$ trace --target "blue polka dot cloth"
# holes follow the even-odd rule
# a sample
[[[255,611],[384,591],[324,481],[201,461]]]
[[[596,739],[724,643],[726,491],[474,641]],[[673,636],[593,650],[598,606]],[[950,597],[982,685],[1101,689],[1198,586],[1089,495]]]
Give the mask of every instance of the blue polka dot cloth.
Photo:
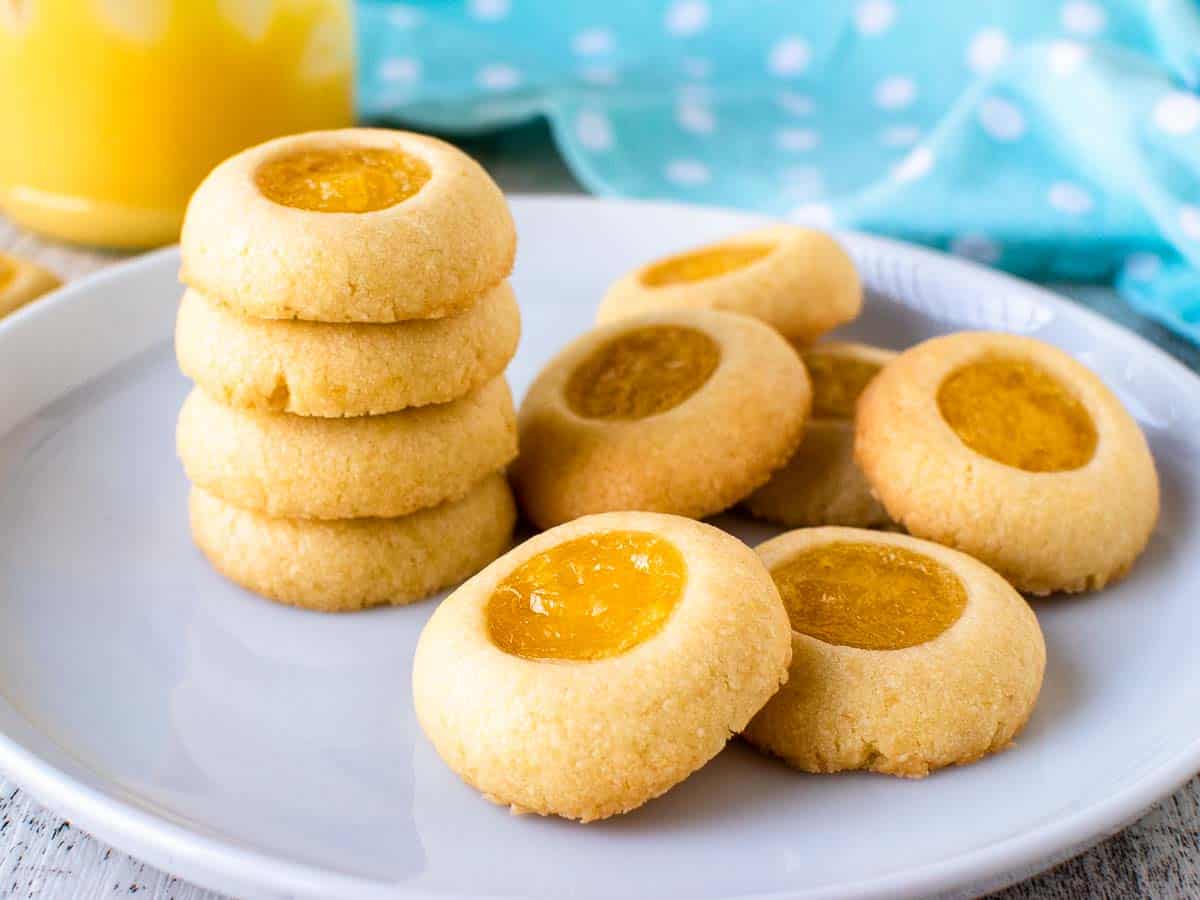
[[[363,117],[458,134],[503,127],[543,114],[575,176],[596,194],[662,199],[747,208],[804,223],[866,230],[920,242],[1033,278],[1112,282],[1138,310],[1200,343],[1200,0],[858,0],[804,4],[793,0],[482,0],[396,3],[363,1],[358,8],[360,52],[359,101]]]

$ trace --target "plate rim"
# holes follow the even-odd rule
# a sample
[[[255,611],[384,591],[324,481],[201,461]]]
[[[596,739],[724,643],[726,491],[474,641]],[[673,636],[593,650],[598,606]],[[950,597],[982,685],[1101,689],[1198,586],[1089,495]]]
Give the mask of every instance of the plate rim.
[[[111,794],[89,785],[0,729],[0,771],[48,808],[102,841],[168,872],[213,890],[260,896],[280,895],[431,898],[447,896],[424,888],[363,878],[289,860],[194,830],[119,794],[126,790],[115,784]],[[1200,772],[1200,725],[1195,736],[1160,764],[1117,792],[1098,799],[1074,813],[1053,818],[1031,830],[933,862],[865,879],[817,888],[802,888],[746,895],[740,900],[782,900],[790,898],[908,897],[966,889],[973,885],[998,885],[1034,875],[1125,827]],[[1200,375],[1143,336],[1044,287],[942,252],[885,237],[835,229],[833,233],[889,256],[927,262],[938,269],[1014,288],[1158,365],[1200,389]],[[82,301],[99,285],[136,278],[178,256],[177,244],[107,266],[73,281],[0,321],[0,345],[25,322],[58,315],[60,309]],[[656,209],[665,212],[723,216],[750,226],[775,220],[768,216],[721,207],[560,194],[508,194],[513,206],[627,207],[631,214]],[[0,700],[28,729],[37,730],[22,712],[1,696]]]

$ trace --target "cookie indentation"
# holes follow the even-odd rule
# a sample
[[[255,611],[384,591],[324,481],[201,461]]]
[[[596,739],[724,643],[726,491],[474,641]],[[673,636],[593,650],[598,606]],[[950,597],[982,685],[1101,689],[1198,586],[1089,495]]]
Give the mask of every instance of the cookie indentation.
[[[686,563],[672,542],[648,532],[614,531],[571,539],[525,561],[502,581],[492,595],[485,610],[490,640],[507,653],[533,660],[593,661],[620,655],[657,634],[681,598],[686,581]]]
[[[0,291],[2,291],[11,283],[15,276],[16,272],[16,267],[7,259],[2,255],[0,255]]]
[[[431,177],[430,166],[421,159],[395,150],[345,147],[333,149],[300,150],[264,163],[257,171],[255,181],[262,194],[276,203],[298,209],[320,212],[363,213],[388,208],[417,194]]]
[[[1087,409],[1059,379],[1031,361],[1016,358],[989,356],[958,368],[942,382],[936,398],[942,416],[967,447],[1000,463],[1031,472],[1055,472],[1080,468],[1092,460],[1098,441],[1097,430]]]
[[[705,333],[694,329],[676,326],[652,326],[620,335],[599,347],[578,366],[566,384],[567,403],[576,414],[589,419],[636,420],[663,413],[680,405],[704,385],[716,370],[721,356],[717,343]]]
[[[932,558],[898,546],[880,543],[834,542],[807,549],[772,571],[794,630],[828,643],[870,650],[897,650],[929,642],[949,629],[962,615],[968,597],[958,576]]]
[[[774,248],[774,244],[756,243],[737,243],[710,247],[666,259],[648,268],[642,275],[642,281],[648,288],[695,282],[712,278],[743,268],[767,256]]]

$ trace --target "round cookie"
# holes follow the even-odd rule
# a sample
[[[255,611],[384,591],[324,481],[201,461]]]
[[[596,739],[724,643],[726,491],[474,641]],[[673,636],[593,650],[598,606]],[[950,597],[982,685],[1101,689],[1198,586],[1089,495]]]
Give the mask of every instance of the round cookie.
[[[859,527],[881,526],[888,522],[887,514],[871,492],[870,487],[853,458],[854,430],[853,420],[857,399],[869,380],[897,354],[891,351],[862,344],[842,342],[822,342],[800,351],[813,387],[812,416],[806,426],[803,442],[788,463],[772,475],[769,481],[746,499],[744,506],[754,516],[789,527],[840,525]]]
[[[509,283],[502,282],[466,311],[453,317],[388,324],[343,324],[254,319],[243,316],[191,290],[184,293],[176,325],[176,350],[181,370],[223,404],[238,407],[323,417],[372,415],[459,398],[501,373],[515,352],[520,334],[520,313]]]
[[[788,682],[754,718],[742,736],[800,770],[817,773],[861,769],[907,777],[922,777],[938,767],[971,762],[1008,746],[1027,721],[1038,698],[1045,666],[1045,644],[1034,611],[1004,579],[981,563],[955,550],[904,535],[835,526],[791,531],[760,545],[756,550],[775,579],[793,626],[793,651]]]
[[[491,800],[518,810],[589,821],[628,811],[669,790],[717,754],[780,686],[790,655],[788,622],[772,581],[753,551],[720,530],[688,519],[651,513],[616,512],[582,518],[541,534],[520,545],[460,587],[437,608],[420,637],[413,664],[413,694],[418,722],[448,767]]]
[[[509,547],[516,510],[503,474],[489,475],[462,497],[403,517],[322,521],[268,517],[233,506],[195,487],[189,500],[193,539],[218,571],[239,585],[278,602],[327,612],[350,611],[383,604],[406,604],[425,597],[476,572]]]
[[[929,340],[899,355],[864,391],[858,405],[855,452],[859,464],[890,516],[913,534],[961,549],[992,567],[1022,591],[1038,594],[1097,589],[1126,573],[1148,541],[1159,512],[1159,488],[1154,463],[1141,430],[1116,397],[1095,374],[1061,350],[1031,338],[999,333],[965,332]]]
[[[515,254],[515,229],[502,193],[478,164],[454,147],[431,137],[384,129],[357,128],[286,136],[243,151],[217,166],[191,196],[182,231],[182,279],[186,284],[255,318],[391,323],[416,318],[434,318],[462,312],[509,275]]]
[[[741,313],[761,319],[795,342],[805,345],[835,327],[858,317],[862,304],[862,287],[854,264],[836,240],[824,232],[783,224],[745,232],[717,243],[643,265],[613,284],[600,304],[596,320],[602,324],[655,310],[679,308],[709,308]]]
[[[504,467],[516,454],[516,429],[510,392],[504,378],[497,378],[461,400],[379,416],[337,419],[307,417],[235,409],[216,402],[200,389],[192,390],[180,413],[177,435],[178,451],[188,478],[194,485],[236,506],[271,516],[326,519],[400,516],[462,496],[483,477]]]
[[[521,508],[538,527],[547,528],[585,514],[618,510],[645,510],[701,518],[731,506],[761,484],[789,458],[799,444],[810,402],[810,386],[802,364],[788,343],[765,324],[747,317],[710,310],[675,310],[650,314],[597,328],[574,341],[545,367],[527,393],[518,417],[522,452],[511,471]]]
[[[5,253],[0,253],[0,319],[41,296],[61,286],[61,280],[48,270],[26,259]]]

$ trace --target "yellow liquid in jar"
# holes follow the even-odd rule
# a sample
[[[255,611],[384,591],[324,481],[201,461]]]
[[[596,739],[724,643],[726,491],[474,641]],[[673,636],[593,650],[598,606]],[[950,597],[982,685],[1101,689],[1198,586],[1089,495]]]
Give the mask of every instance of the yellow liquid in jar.
[[[430,168],[424,161],[398,151],[369,148],[346,148],[299,151],[265,163],[256,174],[256,184],[264,195],[276,203],[305,210],[324,212],[360,213],[388,208],[416,194],[431,177]]]
[[[684,283],[691,283],[719,276],[745,267],[767,256],[775,247],[769,244],[739,244],[733,243],[706,248],[664,260],[652,266],[643,273],[642,282],[650,288]]]
[[[803,352],[802,356],[812,384],[813,392],[813,404],[812,415],[817,418],[848,420],[854,417],[858,398],[871,380],[880,370],[880,365],[837,352],[830,352],[816,349]]]
[[[1054,472],[1080,468],[1092,458],[1099,438],[1087,409],[1056,377],[1028,360],[1000,357],[990,357],[966,365],[951,373],[939,387],[937,399],[941,415],[967,447],[998,462],[1030,472]]]
[[[529,559],[514,570],[496,588],[485,609],[489,637],[503,652],[533,660],[594,661],[620,655],[659,633],[682,596],[686,582],[686,563],[678,550],[670,541],[649,532],[617,531],[589,535],[564,542]]]
[[[584,418],[612,420],[636,420],[663,413],[681,404],[704,385],[716,369],[720,360],[720,349],[712,338],[698,330],[674,326],[651,326],[617,336],[597,349],[574,370],[566,385],[566,400],[571,409]]]
[[[806,549],[772,571],[794,630],[827,643],[871,650],[896,650],[925,643],[945,632],[961,617],[968,597],[960,579],[949,569],[929,557],[898,546],[872,543],[837,542]]]
[[[71,241],[114,247],[141,247],[175,241],[190,193],[216,163],[245,148],[278,135],[352,124],[353,25],[348,0],[33,0],[1,0],[0,19],[0,208],[26,227]]]

